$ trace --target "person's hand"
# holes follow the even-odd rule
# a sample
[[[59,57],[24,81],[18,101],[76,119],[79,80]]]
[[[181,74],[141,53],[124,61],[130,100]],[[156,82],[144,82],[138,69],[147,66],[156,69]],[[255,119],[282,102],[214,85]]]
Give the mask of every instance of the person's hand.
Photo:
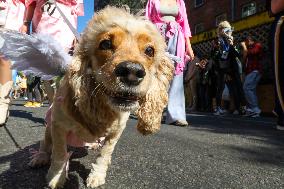
[[[195,64],[202,69],[205,69],[206,65],[207,65],[208,61],[207,59],[204,59],[202,60],[198,63]]]
[[[25,34],[29,34],[31,32],[29,31],[30,29],[29,30],[30,27],[31,26],[24,24],[19,28],[19,30],[20,32]]]
[[[234,43],[234,41],[233,36],[227,36],[227,40],[230,45],[233,45]]]
[[[192,60],[193,60],[195,56],[191,46],[187,48],[187,52],[186,53],[191,59]]]

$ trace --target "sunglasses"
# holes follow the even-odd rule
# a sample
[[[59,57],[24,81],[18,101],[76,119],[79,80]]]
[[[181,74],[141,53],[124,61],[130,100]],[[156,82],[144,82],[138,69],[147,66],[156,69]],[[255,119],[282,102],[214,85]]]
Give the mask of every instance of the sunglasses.
[[[233,32],[234,30],[234,28],[232,27],[230,28],[224,28],[223,31],[225,33]]]

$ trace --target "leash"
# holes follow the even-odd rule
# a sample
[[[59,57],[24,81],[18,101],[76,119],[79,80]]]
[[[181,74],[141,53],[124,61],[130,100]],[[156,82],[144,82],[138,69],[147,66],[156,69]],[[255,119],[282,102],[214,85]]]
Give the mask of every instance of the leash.
[[[284,21],[284,16],[282,16],[279,20],[277,24],[276,29],[274,41],[275,45],[274,47],[275,51],[274,57],[275,63],[275,71],[276,87],[277,93],[282,110],[284,111],[284,103],[283,96],[281,92],[280,84],[279,73],[279,63],[280,65],[279,58],[279,47],[280,43],[279,39],[280,37],[281,27]]]
[[[68,26],[74,35],[77,41],[79,39],[80,35],[74,27],[70,22],[62,11],[59,7],[56,2],[56,0],[47,0],[43,6],[42,5],[42,10],[46,12],[51,16],[54,12],[55,12],[56,8],[62,17],[64,21]],[[54,8],[52,8],[52,5],[54,5]]]

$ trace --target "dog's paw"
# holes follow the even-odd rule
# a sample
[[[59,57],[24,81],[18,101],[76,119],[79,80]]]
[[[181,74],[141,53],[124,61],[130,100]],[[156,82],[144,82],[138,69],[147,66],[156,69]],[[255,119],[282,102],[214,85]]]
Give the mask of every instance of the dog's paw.
[[[91,172],[88,177],[87,180],[87,187],[89,187],[94,188],[102,185],[106,183],[105,182],[106,174],[99,174],[95,172]]]
[[[49,170],[46,178],[49,186],[51,189],[62,188],[64,184],[66,179],[65,174],[64,172],[63,174],[63,171],[56,172],[56,173],[50,170]]]
[[[31,158],[31,160],[28,164],[29,166],[34,168],[35,167],[40,167],[45,165],[49,163],[50,161],[50,154],[49,154],[45,152],[39,152],[35,153]]]

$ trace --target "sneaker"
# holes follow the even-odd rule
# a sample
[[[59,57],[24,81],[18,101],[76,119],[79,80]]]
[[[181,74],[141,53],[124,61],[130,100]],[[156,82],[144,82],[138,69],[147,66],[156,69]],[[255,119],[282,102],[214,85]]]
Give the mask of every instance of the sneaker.
[[[278,117],[276,128],[277,130],[284,131],[284,121],[283,117]]]
[[[257,108],[258,109],[251,110],[253,109],[247,109],[244,115],[246,117],[254,117],[252,118],[260,117],[261,110]]]
[[[213,114],[219,116],[219,115],[223,115],[224,113],[224,111],[220,108],[222,107],[216,107],[216,108]]]
[[[33,106],[31,106],[36,108],[37,107],[41,107],[43,105],[41,103],[37,102],[33,102]]]
[[[256,118],[260,117],[260,113],[256,113],[250,117],[255,118]]]
[[[236,110],[231,114],[235,115],[239,115],[239,111],[237,110]]]
[[[244,115],[246,113],[247,109],[250,109],[245,107],[247,106],[243,106],[241,107],[240,108],[239,113],[240,115]]]
[[[229,114],[229,111],[225,109],[221,111],[223,111],[223,114]]]
[[[33,107],[33,102],[29,101],[25,103],[24,106],[25,107]]]
[[[282,131],[284,131],[284,125],[277,124],[276,129]]]
[[[181,126],[179,127],[184,127],[188,126],[188,122],[185,120],[178,120],[174,122],[169,125]]]

